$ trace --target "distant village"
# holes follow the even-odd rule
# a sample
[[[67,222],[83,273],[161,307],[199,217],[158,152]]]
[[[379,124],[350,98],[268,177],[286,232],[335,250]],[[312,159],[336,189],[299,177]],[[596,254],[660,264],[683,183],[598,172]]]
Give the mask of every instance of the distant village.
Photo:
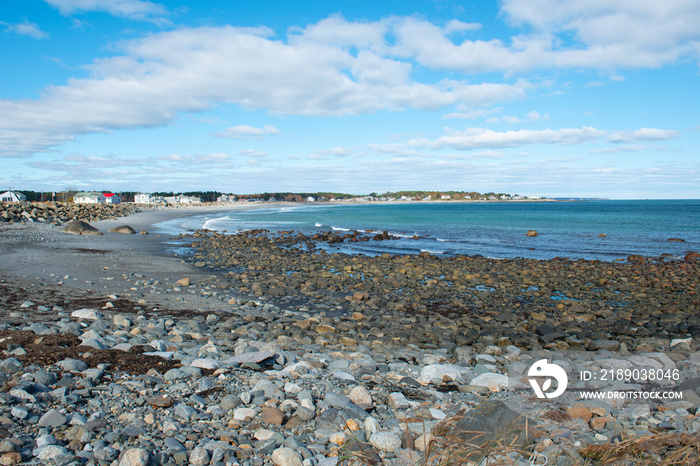
[[[143,193],[127,192],[117,193],[106,191],[96,191],[80,192],[74,191],[50,192],[40,192],[20,190],[8,190],[0,195],[0,202],[41,202],[45,201],[72,202],[82,204],[113,204],[125,202],[140,204],[182,205],[187,204],[257,202],[295,202],[302,203],[325,202],[394,202],[398,201],[409,202],[452,201],[511,201],[544,200],[545,198],[538,196],[525,196],[491,192],[487,193],[456,191],[439,192],[433,191],[409,191],[389,192],[382,194],[356,195],[341,193],[270,193],[247,195],[228,194],[210,191],[206,192],[168,193]]]

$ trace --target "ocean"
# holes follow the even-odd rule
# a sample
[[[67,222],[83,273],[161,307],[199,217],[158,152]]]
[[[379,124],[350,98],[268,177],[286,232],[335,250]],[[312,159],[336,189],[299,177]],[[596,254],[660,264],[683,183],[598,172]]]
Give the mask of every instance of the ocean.
[[[451,202],[427,202],[339,204],[262,205],[257,209],[235,210],[170,220],[156,225],[163,233],[174,234],[204,228],[232,233],[248,229],[289,230],[310,234],[326,231],[347,232],[387,231],[400,238],[396,240],[318,245],[325,249],[351,254],[417,254],[425,251],[437,255],[479,255],[492,258],[516,258],[549,259],[563,257],[611,261],[635,254],[658,257],[663,254],[675,258],[683,257],[689,250],[700,251],[700,200],[646,200],[642,201],[594,200],[587,201],[533,202],[495,202],[473,203]],[[538,237],[526,237],[527,230],[537,230]],[[668,241],[672,237],[685,242]]]

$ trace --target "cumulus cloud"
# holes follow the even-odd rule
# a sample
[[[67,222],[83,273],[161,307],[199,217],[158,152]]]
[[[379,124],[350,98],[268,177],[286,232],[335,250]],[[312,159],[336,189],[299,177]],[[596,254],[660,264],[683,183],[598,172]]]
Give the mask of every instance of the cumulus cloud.
[[[249,137],[257,139],[264,139],[264,136],[269,135],[277,135],[281,132],[273,126],[266,125],[262,128],[254,127],[246,125],[239,125],[228,128],[222,132],[216,133],[213,135],[216,137],[224,138],[243,139]]]
[[[461,131],[447,129],[447,135],[431,140],[423,138],[410,140],[407,144],[412,147],[427,147],[433,149],[441,149],[447,147],[457,150],[467,150],[483,148],[504,148],[535,144],[547,144],[564,145],[579,144],[598,141],[605,141],[615,143],[669,139],[677,137],[680,133],[674,130],[667,130],[644,128],[634,131],[618,131],[612,132],[584,126],[580,128],[564,128],[556,130],[549,129],[539,130],[522,130],[501,132],[483,128],[471,128]]]
[[[155,34],[122,44],[124,54],[94,61],[89,67],[91,76],[48,88],[38,100],[0,100],[0,127],[8,131],[0,141],[0,152],[8,155],[7,147],[18,143],[10,138],[12,131],[21,137],[27,131],[42,132],[43,140],[54,139],[59,140],[90,132],[165,125],[177,118],[178,113],[203,111],[215,104],[235,104],[247,109],[266,109],[273,113],[330,117],[369,113],[381,110],[396,111],[407,109],[433,110],[456,104],[472,108],[525,97],[533,85],[523,79],[512,83],[489,83],[471,84],[455,80],[446,80],[429,84],[412,80],[406,70],[410,65],[391,57],[380,56],[368,50],[354,55],[342,47],[305,40],[285,42],[271,38],[272,32],[266,28],[236,28],[228,26],[185,29]],[[33,151],[46,150],[46,145],[37,145]]]
[[[411,109],[430,111],[458,107],[446,118],[471,118],[495,104],[525,98],[538,84],[509,77],[519,71],[545,67],[604,69],[626,67],[658,67],[683,57],[696,57],[700,48],[700,4],[690,0],[669,0],[662,3],[622,1],[613,4],[578,0],[504,0],[501,14],[514,25],[521,25],[529,32],[503,40],[477,40],[469,35],[481,25],[457,22],[439,25],[417,17],[392,17],[372,22],[348,21],[337,15],[291,31],[279,38],[269,28],[203,27],[172,30],[121,43],[115,56],[98,59],[86,67],[90,75],[46,88],[37,99],[0,100],[0,156],[20,156],[46,150],[85,133],[167,125],[184,113],[205,111],[216,105],[234,105],[250,110],[263,109],[273,114],[332,117]],[[137,0],[46,0],[66,16],[81,11],[102,11],[133,19],[152,19],[168,13],[161,4]],[[461,80],[458,72],[440,81],[420,81],[417,68],[470,73],[501,71],[507,74],[505,79]],[[237,126],[216,134],[220,137],[262,137],[272,133],[263,128]],[[514,140],[528,135],[516,132]]]
[[[162,5],[143,0],[44,0],[50,5],[58,9],[61,14],[67,16],[71,15],[77,12],[88,12],[92,11],[105,12],[115,16],[136,20],[157,21],[162,21],[162,17],[168,14],[166,8]]]
[[[244,149],[239,152],[239,154],[246,157],[257,158],[262,158],[267,157],[268,154],[262,151],[257,150],[253,149]]]
[[[26,20],[19,23],[8,23],[0,21],[0,24],[6,26],[6,32],[14,33],[20,35],[27,36],[36,39],[41,39],[48,38],[49,34],[41,30],[39,26],[35,23],[32,23]]]

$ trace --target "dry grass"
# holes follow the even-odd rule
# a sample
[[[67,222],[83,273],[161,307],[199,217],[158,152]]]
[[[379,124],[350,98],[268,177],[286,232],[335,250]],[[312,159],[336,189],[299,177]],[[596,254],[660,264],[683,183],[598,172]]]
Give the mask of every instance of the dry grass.
[[[562,451],[558,458],[548,458],[538,453],[532,453],[532,449],[516,443],[518,439],[516,428],[505,429],[496,436],[482,432],[471,432],[458,428],[457,424],[465,413],[461,412],[437,424],[432,431],[432,438],[415,466],[506,466],[516,464],[517,459],[526,459],[531,466],[544,465],[555,466],[565,459],[565,464],[575,466],[700,466],[700,432],[653,434],[614,443],[591,445],[577,450],[572,448],[567,451]],[[383,464],[376,455],[368,454],[373,449],[369,444],[359,442],[349,450],[345,449],[339,458],[339,465],[348,466],[376,466]]]
[[[622,463],[631,466],[647,466],[700,465],[700,432],[691,434],[677,433],[657,434],[626,440],[616,444],[608,444],[592,445],[578,451],[582,457],[597,465],[614,465]]]

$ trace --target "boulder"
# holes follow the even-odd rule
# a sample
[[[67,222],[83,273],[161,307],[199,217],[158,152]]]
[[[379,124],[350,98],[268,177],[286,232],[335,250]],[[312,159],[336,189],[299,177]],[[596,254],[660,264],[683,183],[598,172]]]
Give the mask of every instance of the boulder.
[[[136,234],[136,230],[130,226],[126,225],[123,225],[115,227],[108,231],[111,233],[128,234]]]
[[[526,236],[530,237],[534,237],[538,236],[538,232],[534,230],[528,230],[526,234]]]
[[[80,235],[102,235],[103,233],[88,223],[81,220],[74,220],[67,224],[63,231],[71,234]]]

